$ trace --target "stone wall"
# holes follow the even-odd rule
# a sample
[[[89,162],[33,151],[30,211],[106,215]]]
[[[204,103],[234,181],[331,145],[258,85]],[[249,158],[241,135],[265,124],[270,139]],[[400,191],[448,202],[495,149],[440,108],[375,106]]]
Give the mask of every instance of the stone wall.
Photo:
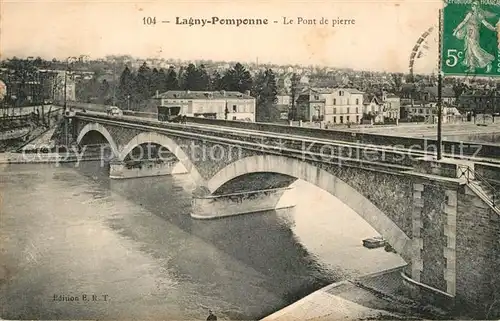
[[[293,190],[292,188],[279,189],[259,191],[254,191],[222,195],[201,197],[193,197],[192,204],[192,210],[191,217],[199,219],[211,219],[244,214],[247,213],[253,213],[295,206],[295,204],[290,202],[290,198],[287,197],[289,203],[281,203],[279,208],[277,206],[284,193]]]
[[[500,299],[500,216],[487,205],[468,187],[464,186],[459,193],[457,217],[456,256],[457,261],[456,272],[458,298],[465,310],[469,310],[486,313],[495,301]],[[491,312],[500,315],[500,302],[497,302]]]
[[[423,268],[420,279],[420,282],[442,291],[446,293],[446,282],[444,276],[444,272],[446,265],[443,248],[447,247],[444,232],[444,222],[446,218],[443,208],[445,200],[445,191],[442,187],[425,184],[422,194],[423,207],[421,217],[422,226],[421,233],[421,238],[423,242],[422,253],[422,258]]]

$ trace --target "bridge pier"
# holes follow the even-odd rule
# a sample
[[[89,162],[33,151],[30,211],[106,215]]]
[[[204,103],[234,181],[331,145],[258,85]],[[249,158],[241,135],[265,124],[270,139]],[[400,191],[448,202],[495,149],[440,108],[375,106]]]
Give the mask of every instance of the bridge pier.
[[[188,172],[185,167],[177,160],[159,161],[161,160],[146,160],[136,161],[132,163],[116,160],[111,160],[109,164],[110,166],[110,171],[109,175],[111,179],[118,179],[135,178],[156,176],[160,176],[189,173]]]
[[[294,187],[288,187],[284,188],[279,188],[263,190],[239,192],[235,193],[220,195],[193,195],[191,217],[198,219],[212,219],[271,210],[290,208],[296,205],[292,197],[288,197],[290,192],[294,192]],[[288,195],[281,199],[286,192]]]

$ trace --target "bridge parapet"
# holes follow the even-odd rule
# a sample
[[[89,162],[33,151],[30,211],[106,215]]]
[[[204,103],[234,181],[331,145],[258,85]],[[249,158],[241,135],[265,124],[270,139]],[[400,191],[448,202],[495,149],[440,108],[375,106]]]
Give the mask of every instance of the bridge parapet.
[[[202,124],[221,126],[232,128],[245,129],[302,136],[309,137],[348,142],[353,142],[383,146],[395,146],[417,150],[428,150],[436,152],[437,140],[433,139],[428,139],[404,137],[366,133],[356,133],[348,131],[291,126],[279,124],[243,122],[239,121],[193,117],[188,117],[188,122]],[[500,145],[469,142],[453,141],[449,141],[443,140],[443,153],[469,155],[473,155],[479,157],[496,157],[500,159]]]

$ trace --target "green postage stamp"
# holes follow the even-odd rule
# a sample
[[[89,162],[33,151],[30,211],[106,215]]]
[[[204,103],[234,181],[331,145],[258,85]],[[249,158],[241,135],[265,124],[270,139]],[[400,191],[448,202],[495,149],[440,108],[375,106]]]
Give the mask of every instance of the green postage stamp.
[[[499,52],[500,26],[500,1],[496,0],[476,0],[474,1],[454,0],[445,1],[443,13],[442,46],[442,60],[441,69],[445,75],[455,75],[460,76],[473,74],[477,76],[486,76],[488,77],[500,75],[500,56]]]

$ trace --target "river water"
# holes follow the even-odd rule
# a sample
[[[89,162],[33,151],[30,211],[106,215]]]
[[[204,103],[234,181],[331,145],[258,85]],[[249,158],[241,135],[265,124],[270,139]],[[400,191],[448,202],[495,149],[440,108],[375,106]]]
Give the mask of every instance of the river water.
[[[292,209],[252,214],[207,221],[194,220],[189,215],[191,203],[190,194],[194,187],[189,175],[183,175],[121,180],[110,180],[106,169],[100,168],[99,162],[84,162],[76,169],[74,164],[57,165],[0,165],[1,214],[0,219],[0,305],[3,319],[167,319],[172,320],[205,319],[210,308],[221,319],[257,319],[265,316],[330,283],[347,278],[398,266],[404,263],[398,255],[380,249],[370,250],[361,246],[361,239],[378,235],[366,222],[331,195],[305,182],[296,182],[297,206]]]

